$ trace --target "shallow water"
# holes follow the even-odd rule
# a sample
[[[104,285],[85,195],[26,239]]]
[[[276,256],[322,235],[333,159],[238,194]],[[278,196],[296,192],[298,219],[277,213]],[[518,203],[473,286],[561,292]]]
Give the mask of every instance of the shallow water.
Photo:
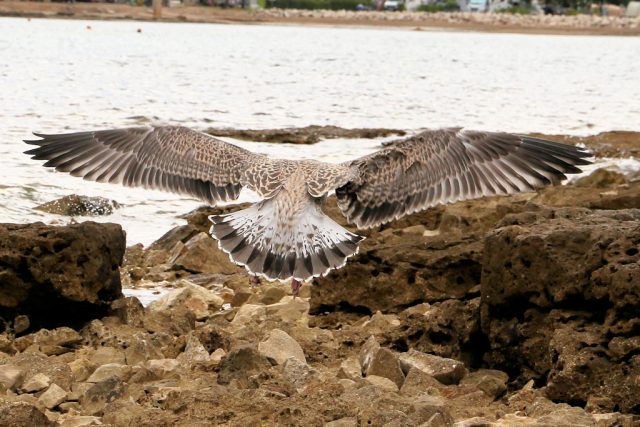
[[[123,223],[130,243],[149,243],[181,221],[176,216],[199,206],[197,201],[157,192],[87,182],[43,168],[22,153],[27,148],[20,140],[28,138],[31,131],[58,132],[129,126],[153,122],[182,124],[202,129],[207,127],[268,128],[329,124],[346,127],[386,127],[413,130],[426,127],[460,125],[478,129],[575,134],[589,134],[612,129],[640,130],[639,38],[487,34],[464,32],[420,32],[403,29],[375,29],[298,26],[264,26],[179,24],[0,18],[0,158],[4,162],[0,189],[0,222],[65,221],[69,219],[32,210],[35,205],[72,193],[110,197],[125,206],[114,214],[96,220]],[[371,152],[380,141],[334,140],[311,146],[291,146],[238,142],[243,146],[275,156],[340,161]]]

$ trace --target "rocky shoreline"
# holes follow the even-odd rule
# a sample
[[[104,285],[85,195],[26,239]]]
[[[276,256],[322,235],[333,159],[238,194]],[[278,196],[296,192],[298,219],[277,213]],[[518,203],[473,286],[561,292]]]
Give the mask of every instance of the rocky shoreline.
[[[418,30],[428,29],[441,30],[553,34],[610,35],[640,35],[640,17],[632,18],[612,16],[603,17],[588,15],[566,16],[503,14],[489,14],[458,12],[386,12],[370,11],[270,9],[248,10],[190,6],[163,8],[163,16],[159,21],[172,22],[188,22],[230,24],[296,24],[358,26],[381,26],[406,27]],[[132,20],[147,21],[154,20],[151,8],[117,4],[50,3],[15,1],[2,1],[0,5],[0,16],[36,18],[86,19],[107,20]]]
[[[231,263],[208,235],[207,215],[240,208],[201,208],[185,216],[187,224],[174,228],[147,248],[137,245],[125,248],[125,236],[118,225],[87,222],[65,226],[7,224],[0,226],[0,355],[0,425],[43,426],[303,425],[322,426],[640,426],[640,179],[613,171],[600,170],[573,183],[509,197],[488,198],[438,207],[367,232],[359,254],[342,269],[302,287],[301,297],[293,300],[286,285],[265,282],[252,288],[245,271]],[[614,135],[618,142],[584,139],[605,152],[623,157],[636,148],[631,136]],[[163,293],[145,308],[137,298],[123,296],[122,288]],[[346,225],[331,198],[325,209],[336,221]]]

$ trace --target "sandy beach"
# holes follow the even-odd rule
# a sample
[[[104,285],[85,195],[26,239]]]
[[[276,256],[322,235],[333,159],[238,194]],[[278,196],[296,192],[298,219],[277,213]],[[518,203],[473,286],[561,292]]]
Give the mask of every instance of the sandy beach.
[[[640,34],[640,18],[604,17],[584,15],[572,16],[519,15],[503,14],[485,14],[456,12],[450,13],[351,11],[272,9],[248,10],[193,6],[180,6],[163,9],[163,15],[160,21],[229,24],[279,24],[383,27],[406,28],[417,30],[439,30],[496,32],[532,34],[587,35],[621,35],[632,36]],[[154,20],[151,7],[138,7],[120,4],[76,3],[51,3],[3,1],[0,5],[0,16],[6,16],[36,18],[60,18],[96,20],[134,20],[147,21]]]

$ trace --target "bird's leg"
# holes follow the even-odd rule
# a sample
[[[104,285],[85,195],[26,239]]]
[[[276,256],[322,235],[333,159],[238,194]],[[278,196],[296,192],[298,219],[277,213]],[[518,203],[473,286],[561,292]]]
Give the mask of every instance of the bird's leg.
[[[249,280],[250,286],[251,288],[255,288],[260,285],[260,281],[259,276],[255,275],[251,275]]]
[[[302,285],[302,283],[294,278],[291,281],[291,286],[292,294],[294,299],[299,295],[299,291]]]

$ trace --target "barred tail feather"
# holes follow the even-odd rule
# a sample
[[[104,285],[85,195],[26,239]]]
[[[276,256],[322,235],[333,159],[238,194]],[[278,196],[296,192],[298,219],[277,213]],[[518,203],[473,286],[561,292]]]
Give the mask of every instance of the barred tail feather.
[[[364,238],[346,230],[323,213],[317,203],[311,201],[296,217],[283,220],[277,216],[275,199],[267,199],[246,209],[225,215],[215,215],[208,217],[213,224],[210,230],[211,235],[218,240],[219,248],[228,254],[234,263],[244,266],[249,272],[271,280],[283,281],[292,278],[302,281],[327,274],[330,270],[342,267],[350,257],[358,253],[358,243]]]

